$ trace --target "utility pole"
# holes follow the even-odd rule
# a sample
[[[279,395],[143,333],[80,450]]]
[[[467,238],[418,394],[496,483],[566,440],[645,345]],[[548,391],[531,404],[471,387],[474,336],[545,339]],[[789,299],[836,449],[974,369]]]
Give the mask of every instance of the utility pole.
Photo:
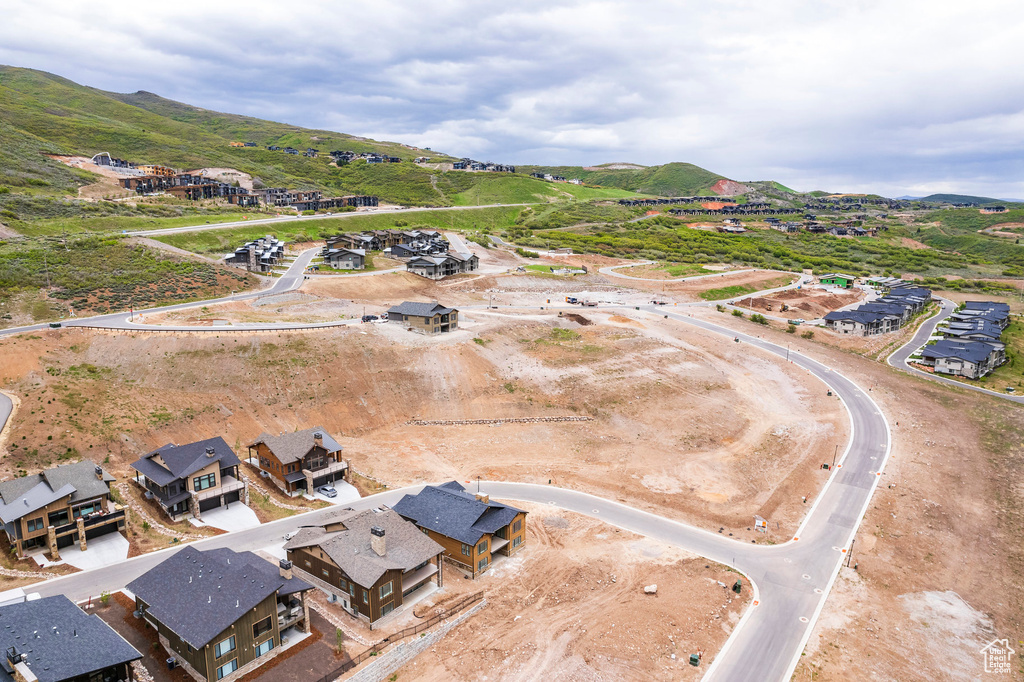
[[[832,468],[836,467],[835,466],[835,462],[837,457],[839,444],[836,444],[835,448],[834,459],[833,457]]]

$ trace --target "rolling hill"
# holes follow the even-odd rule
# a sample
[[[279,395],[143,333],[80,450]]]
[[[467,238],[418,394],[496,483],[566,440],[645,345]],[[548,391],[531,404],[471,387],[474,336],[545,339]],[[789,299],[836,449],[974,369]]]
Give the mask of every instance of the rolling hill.
[[[687,163],[675,162],[662,165],[645,167],[631,164],[612,163],[594,167],[566,166],[522,166],[518,169],[525,173],[540,172],[572,178],[579,178],[586,183],[660,196],[686,196],[702,194],[712,194],[711,187],[717,182],[726,178],[698,166]]]
[[[961,203],[969,203],[986,204],[999,203],[1003,200],[992,198],[967,195],[951,194],[934,194],[920,198],[919,201],[932,202]]]

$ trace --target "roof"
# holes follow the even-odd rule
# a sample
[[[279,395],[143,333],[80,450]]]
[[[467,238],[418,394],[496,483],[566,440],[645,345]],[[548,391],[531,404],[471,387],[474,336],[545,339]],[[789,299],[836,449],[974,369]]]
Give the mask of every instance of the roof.
[[[109,495],[109,482],[117,480],[101,468],[102,480],[96,476],[97,465],[90,460],[82,460],[81,462],[63,465],[32,475],[0,482],[0,521],[7,523],[20,518],[64,497],[69,496],[69,503]]]
[[[392,509],[419,525],[467,544],[476,544],[484,534],[490,534],[507,525],[523,510],[492,501],[486,503],[478,500],[454,480],[439,486],[427,486],[417,495],[405,495]]]
[[[991,344],[975,341],[958,341],[943,339],[931,345],[926,345],[922,350],[922,356],[929,358],[956,357],[966,361],[978,364],[986,361],[995,348]]]
[[[406,301],[399,305],[393,307],[388,310],[388,314],[400,314],[409,316],[430,317],[436,314],[449,314],[456,310],[453,308],[447,308],[436,302],[429,303],[419,302],[410,302]]]
[[[394,511],[376,512],[372,510],[358,511],[346,509],[325,520],[325,526],[341,523],[343,530],[327,531],[325,527],[307,527],[300,530],[296,537],[284,545],[286,550],[318,545],[355,583],[363,587],[372,587],[387,570],[407,571],[443,553],[444,548]],[[385,531],[385,553],[382,557],[372,550],[370,529],[376,527]]]
[[[234,452],[220,436],[179,446],[168,444],[150,452],[131,464],[132,468],[140,472],[159,486],[165,486],[174,481],[188,476],[208,466],[213,462],[220,462],[221,468],[231,467],[240,463]],[[162,465],[154,460],[158,455],[166,466]],[[213,448],[213,454],[208,457],[207,448]]]
[[[849,280],[855,280],[856,278],[855,276],[839,273],[831,273],[829,274],[822,275],[818,278],[821,280],[833,278],[841,278]]]
[[[876,322],[888,316],[892,315],[888,313],[864,311],[860,310],[849,310],[845,311],[837,311],[826,314],[823,319],[829,321],[850,320],[864,324],[868,324]]]
[[[318,426],[300,431],[284,433],[276,437],[263,432],[250,446],[251,447],[261,443],[265,444],[282,464],[299,461],[315,447],[314,434],[321,433],[323,447],[330,453],[341,451],[343,447],[322,427]]]
[[[887,295],[888,298],[913,297],[919,297],[925,300],[929,300],[932,294],[931,290],[923,287],[900,286],[898,287],[891,287]]]
[[[310,585],[295,578],[288,580],[280,576],[278,568],[251,552],[235,552],[226,548],[203,551],[187,546],[127,585],[127,589],[147,604],[146,612],[196,649],[202,648],[250,610],[272,595],[312,589]]]
[[[40,682],[56,682],[86,675],[107,667],[140,659],[142,655],[95,614],[87,615],[64,595],[57,595],[35,600],[21,602],[0,607],[0,647],[6,650],[13,646],[27,657],[26,661]],[[6,656],[0,656],[0,679],[13,679],[13,669]]]
[[[1009,304],[1004,302],[982,301],[966,301],[964,304],[964,310],[977,310],[988,311],[988,310],[1000,312],[1009,314]]]

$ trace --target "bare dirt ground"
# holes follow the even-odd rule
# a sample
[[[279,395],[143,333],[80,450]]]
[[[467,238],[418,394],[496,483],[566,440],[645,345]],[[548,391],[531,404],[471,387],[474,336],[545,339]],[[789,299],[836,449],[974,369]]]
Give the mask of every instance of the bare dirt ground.
[[[484,589],[488,605],[399,672],[398,679],[435,680],[544,680],[699,679],[749,602],[749,584],[744,580],[741,596],[730,591],[738,575],[724,567],[579,515],[511,502],[529,511],[526,548],[512,557],[497,561],[489,573],[476,580],[462,580],[459,572],[447,565],[444,591],[432,598],[436,602],[453,601],[462,594]],[[689,666],[689,653],[705,652],[701,668]],[[656,584],[657,594],[644,594],[644,586]]]
[[[95,201],[111,195],[124,195],[127,191],[120,185],[119,180],[125,176],[118,173],[113,169],[107,166],[100,166],[93,164],[90,157],[72,156],[48,155],[53,159],[72,167],[76,167],[91,172],[101,177],[97,182],[80,187],[78,191],[78,198]]]
[[[863,294],[858,290],[839,292],[823,289],[806,288],[798,290],[794,289],[775,293],[762,297],[747,298],[737,302],[737,306],[760,311],[780,312],[782,303],[790,307],[786,314],[791,318],[817,319],[830,312],[863,299]]]
[[[901,245],[908,248],[915,250],[929,249],[930,247],[923,243],[913,239],[905,237],[901,238]]]

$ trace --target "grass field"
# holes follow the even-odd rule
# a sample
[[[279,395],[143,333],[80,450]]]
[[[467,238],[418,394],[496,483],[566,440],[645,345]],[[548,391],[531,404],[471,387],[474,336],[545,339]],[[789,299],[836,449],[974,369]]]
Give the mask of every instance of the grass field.
[[[789,276],[783,276],[753,285],[735,285],[719,288],[706,290],[700,293],[700,297],[705,300],[711,301],[729,299],[750,294],[755,292],[784,286],[790,283],[794,279]]]

